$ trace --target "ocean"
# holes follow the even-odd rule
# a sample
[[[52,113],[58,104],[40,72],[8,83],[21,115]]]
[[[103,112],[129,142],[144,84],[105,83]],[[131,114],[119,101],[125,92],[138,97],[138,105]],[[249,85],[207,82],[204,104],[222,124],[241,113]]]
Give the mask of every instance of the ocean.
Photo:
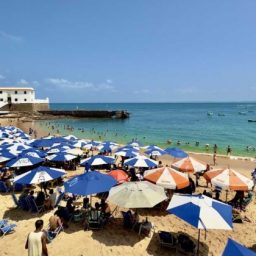
[[[227,146],[231,146],[233,155],[243,155],[256,157],[256,123],[249,123],[248,119],[256,120],[256,103],[89,103],[52,103],[49,108],[59,110],[73,110],[77,109],[84,110],[127,110],[130,114],[130,118],[124,120],[112,119],[59,119],[52,121],[40,121],[40,127],[45,130],[49,129],[49,125],[55,127],[54,131],[50,130],[52,134],[56,133],[57,128],[63,135],[70,134],[70,131],[63,129],[68,125],[74,128],[73,134],[80,138],[87,138],[97,140],[109,140],[121,143],[127,143],[133,139],[137,139],[145,145],[150,144],[156,144],[164,148],[172,146],[177,146],[177,142],[180,141],[179,147],[186,150],[198,152],[212,152],[213,145],[217,144],[219,153],[225,154]],[[209,149],[206,148],[205,144],[209,144]],[[172,145],[166,143],[171,140]],[[196,147],[196,142],[200,143]],[[206,114],[210,112],[210,115]]]

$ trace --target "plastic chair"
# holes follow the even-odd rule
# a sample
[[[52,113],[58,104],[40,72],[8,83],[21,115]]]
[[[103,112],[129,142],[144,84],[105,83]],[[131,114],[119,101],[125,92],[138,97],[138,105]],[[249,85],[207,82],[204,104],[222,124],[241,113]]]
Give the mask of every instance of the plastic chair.
[[[3,236],[4,236],[9,233],[14,231],[16,226],[18,225],[14,224],[7,224],[7,225],[0,227],[0,232],[2,235]]]

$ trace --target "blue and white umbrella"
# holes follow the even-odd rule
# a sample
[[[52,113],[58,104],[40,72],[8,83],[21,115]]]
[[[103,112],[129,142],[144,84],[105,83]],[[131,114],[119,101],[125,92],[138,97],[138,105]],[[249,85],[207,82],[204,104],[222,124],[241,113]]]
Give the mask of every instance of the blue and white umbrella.
[[[113,142],[107,141],[105,142],[104,142],[97,146],[97,148],[101,151],[111,152],[116,149],[117,149],[118,146],[119,145]]]
[[[6,150],[2,151],[0,151],[0,163],[2,163],[10,160],[16,157],[17,156],[13,154]]]
[[[24,154],[34,157],[43,158],[46,156],[45,152],[43,152],[43,151],[32,148],[25,150],[21,153]]]
[[[167,154],[166,151],[163,150],[159,148],[160,149],[156,148],[149,148],[149,149],[145,151],[145,155],[146,154],[150,156],[159,156]]]
[[[198,254],[199,252],[199,248],[200,230],[203,229],[207,230],[209,229],[228,230],[232,230],[233,226],[232,221],[232,206],[223,203],[203,195],[178,195],[174,194],[166,210],[171,214],[173,214],[195,227],[199,230],[198,241]]]
[[[256,253],[249,249],[237,242],[229,238],[223,253],[222,256],[256,256]]]
[[[132,146],[135,147],[143,147],[143,143],[142,143],[137,140],[134,140],[128,143],[127,144]]]
[[[89,143],[83,140],[79,140],[77,141],[72,142],[72,145],[77,148],[82,148]]]
[[[86,159],[81,160],[80,165],[83,166],[95,166],[109,164],[113,164],[115,162],[115,158],[113,157],[101,155],[96,155],[91,157],[90,157]]]
[[[89,171],[70,179],[64,183],[65,191],[73,194],[85,196],[109,191],[111,188],[117,184],[117,181],[112,177],[108,175],[95,171]]]
[[[188,154],[182,150],[178,148],[166,148],[165,150],[167,154],[168,154],[175,158],[184,158],[188,156]]]
[[[71,141],[75,141],[79,139],[75,136],[73,135],[68,135],[63,137],[64,138],[66,138],[64,139]]]
[[[135,157],[124,161],[124,165],[128,166],[137,167],[143,167],[147,168],[156,167],[158,166],[158,162],[144,156],[139,155]]]
[[[133,150],[131,151],[139,152],[139,148],[138,147],[134,147],[130,145],[126,145],[126,146],[118,148],[117,151],[128,151]]]
[[[115,155],[120,156],[127,157],[129,158],[137,156],[139,153],[135,151],[131,150],[119,150],[121,151],[117,151],[116,150]]]
[[[34,147],[40,148],[44,147],[43,148],[51,147],[57,144],[65,144],[69,143],[69,140],[66,139],[62,137],[54,137],[52,138],[44,138],[33,141],[30,145]]]
[[[13,159],[6,163],[6,166],[9,167],[23,167],[32,166],[40,163],[44,161],[44,159],[42,158],[33,157],[25,154],[26,155],[21,155]]]
[[[61,162],[70,161],[78,157],[76,156],[65,152],[61,152],[59,153],[50,155],[46,157],[47,160],[52,161]]]
[[[49,181],[55,179],[56,179],[66,174],[66,171],[61,169],[45,167],[43,165],[32,170],[22,174],[15,177],[13,182],[15,183],[24,184],[36,184]]]
[[[49,154],[55,154],[63,152],[66,152],[67,150],[75,148],[75,147],[68,145],[64,145],[60,146],[56,146],[49,149],[46,153]]]

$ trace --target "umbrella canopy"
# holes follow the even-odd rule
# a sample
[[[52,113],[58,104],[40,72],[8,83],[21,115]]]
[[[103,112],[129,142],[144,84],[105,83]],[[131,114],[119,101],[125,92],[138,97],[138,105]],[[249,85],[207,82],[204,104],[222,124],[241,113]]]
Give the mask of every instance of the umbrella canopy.
[[[112,164],[115,162],[115,158],[107,156],[101,155],[96,155],[91,157],[90,157],[81,161],[80,164],[81,166],[85,166],[86,164],[90,166],[95,166],[99,165]]]
[[[44,151],[43,153],[43,151],[32,148],[25,150],[21,153],[24,154],[29,155],[35,157],[44,158],[46,155]]]
[[[136,167],[143,167],[147,168],[156,167],[158,164],[159,163],[151,159],[144,156],[143,156],[140,155],[135,157],[124,161],[124,165]]]
[[[147,181],[142,181],[140,182],[126,182],[118,186],[112,188],[109,193],[107,200],[114,204],[115,204],[121,207],[128,208],[152,208],[157,204],[167,199],[165,192],[163,187],[158,186]]]
[[[253,185],[253,181],[250,179],[244,176],[238,172],[234,170],[228,168],[226,169],[220,169],[212,170],[207,172],[203,175],[205,179],[213,185],[221,188],[224,190],[235,190],[246,191],[252,189]]]
[[[44,159],[27,155],[25,154],[26,155],[21,155],[13,159],[6,163],[6,166],[9,167],[22,167],[31,166],[35,165],[44,161]]]
[[[171,165],[173,168],[178,170],[182,172],[196,173],[199,172],[205,171],[207,166],[206,163],[204,163],[195,159],[191,157],[186,157],[188,158],[184,158],[175,162]]]
[[[55,144],[61,144],[65,143],[64,144],[69,142],[70,141],[62,137],[54,137],[52,138],[44,138],[33,141],[30,145],[34,147],[40,148],[43,147],[51,147]]]
[[[143,146],[143,143],[142,143],[137,140],[134,140],[128,143],[127,144],[134,147],[138,147],[138,148]]]
[[[61,152],[59,153],[50,155],[45,158],[50,161],[62,162],[66,161],[70,161],[78,157],[76,156],[65,152]]]
[[[67,153],[79,156],[83,155],[83,151],[81,149],[77,148],[73,148],[71,149],[67,149],[66,151]]]
[[[144,179],[152,182],[167,189],[181,189],[186,187],[189,186],[189,181],[187,175],[168,167],[163,167],[161,168],[160,168],[149,170],[144,173]]]
[[[94,171],[89,171],[75,177],[71,179],[64,183],[65,191],[66,192],[73,193],[73,194],[85,196],[109,191],[111,188],[117,184],[117,181],[112,177],[108,175],[99,173],[100,172]]]
[[[73,135],[69,135],[62,137],[68,140],[75,141],[79,139],[75,136]]]
[[[118,147],[118,144],[117,144],[113,142],[107,141],[105,142],[104,142],[97,146],[98,150],[102,151],[111,152],[114,150]]]
[[[130,149],[128,150],[124,150],[116,151],[115,154],[116,155],[118,156],[129,157],[129,158],[134,157],[138,155],[138,152]]]
[[[128,181],[129,176],[128,175],[125,171],[121,170],[113,170],[109,172],[108,175],[112,176],[119,184],[124,182]]]
[[[77,148],[83,148],[87,143],[88,142],[81,140],[76,141],[72,142],[72,145]]]
[[[16,157],[17,156],[13,154],[6,150],[2,151],[0,153],[0,163],[8,161]]]
[[[119,151],[132,151],[139,152],[139,148],[138,147],[134,147],[130,145],[127,145],[123,147],[120,147],[116,150]]]
[[[150,156],[160,156],[168,153],[165,152],[167,151],[161,150],[163,149],[153,148],[149,148],[149,149],[145,151],[145,155],[146,154]]]
[[[188,154],[182,150],[178,148],[166,148],[165,150],[167,154],[168,154],[175,158],[184,158],[188,156]]]
[[[256,253],[237,242],[229,238],[224,250],[222,256],[256,256]]]
[[[199,229],[217,229],[232,230],[232,206],[223,203],[203,195],[178,195],[174,194],[168,206],[167,211],[172,214],[173,214],[187,222],[193,226]]]
[[[41,166],[32,170],[17,176],[14,179],[14,183],[25,184],[35,184],[43,182],[46,182],[51,180],[56,179],[66,174],[65,170],[54,168],[50,168]]]

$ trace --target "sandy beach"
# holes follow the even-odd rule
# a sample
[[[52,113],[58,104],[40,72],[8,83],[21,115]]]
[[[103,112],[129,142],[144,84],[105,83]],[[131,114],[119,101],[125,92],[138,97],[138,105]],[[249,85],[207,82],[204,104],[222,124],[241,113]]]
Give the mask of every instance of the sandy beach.
[[[82,223],[70,223],[69,228],[65,229],[52,243],[48,244],[49,255],[63,256],[108,255],[114,256],[121,255],[134,255],[138,256],[143,255],[176,255],[175,250],[162,248],[159,245],[157,232],[161,230],[176,232],[184,232],[196,240],[199,231],[182,220],[166,212],[153,209],[143,209],[138,212],[142,221],[146,216],[155,226],[155,233],[150,237],[141,236],[134,231],[123,230],[122,219],[119,209],[114,216],[114,218],[103,230],[97,231],[84,231]],[[45,228],[47,228],[49,217],[53,214],[54,210],[41,214],[37,216],[19,209],[15,209],[11,196],[8,194],[0,194],[0,218],[9,218],[10,222],[16,223],[17,227],[15,232],[0,239],[0,255],[17,256],[28,255],[24,247],[25,245],[27,234],[34,229],[34,223],[39,218],[43,219],[45,224]],[[202,232],[200,248],[200,255],[204,256],[208,255],[217,256],[221,254],[229,237],[256,251],[256,224],[255,220],[256,212],[255,198],[242,215],[247,217],[251,222],[244,222],[240,224],[234,224],[233,231],[210,230],[206,232]],[[256,161],[237,159],[221,156],[217,156],[217,167],[230,167],[251,178],[251,170],[256,167]],[[17,126],[27,132],[29,127],[35,127],[34,123],[2,119],[0,121],[2,126],[9,124]],[[211,165],[213,161],[212,155],[196,154],[191,153],[190,155]],[[199,182],[198,192],[202,192],[206,186],[205,180],[202,177]],[[170,165],[173,160],[169,157],[165,156],[160,158],[164,165]],[[83,168],[79,168],[75,171],[67,171],[69,177],[83,172]],[[38,130],[38,138],[48,133]],[[230,193],[229,199],[235,194]],[[111,209],[116,208],[112,204]],[[224,193],[221,198],[224,199]]]

